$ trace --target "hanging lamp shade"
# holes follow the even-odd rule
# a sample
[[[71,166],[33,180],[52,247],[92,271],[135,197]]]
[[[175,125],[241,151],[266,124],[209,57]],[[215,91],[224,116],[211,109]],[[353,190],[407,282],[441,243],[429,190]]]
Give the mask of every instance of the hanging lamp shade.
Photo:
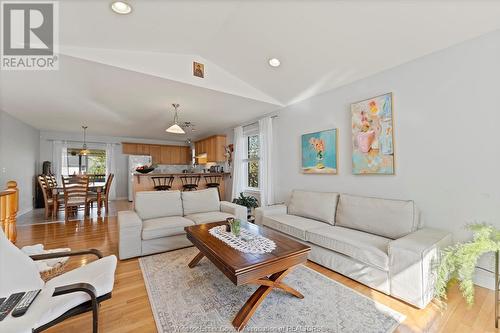
[[[86,129],[89,127],[85,126],[82,126],[83,132],[83,138],[84,142],[81,151],[80,149],[79,155],[84,156],[88,155],[90,154],[90,150],[87,148],[86,141]]]
[[[179,134],[185,134],[185,131],[179,126],[178,121],[178,114],[177,109],[179,106],[179,104],[172,104],[175,110],[174,118],[174,122],[171,126],[166,129],[166,132],[170,133]]]

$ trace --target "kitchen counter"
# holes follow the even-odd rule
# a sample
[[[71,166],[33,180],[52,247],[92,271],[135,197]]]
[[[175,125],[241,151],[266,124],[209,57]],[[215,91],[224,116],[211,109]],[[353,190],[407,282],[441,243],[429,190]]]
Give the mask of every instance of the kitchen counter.
[[[141,177],[147,176],[151,177],[152,176],[172,176],[170,175],[177,176],[181,176],[186,175],[184,176],[195,175],[207,176],[212,175],[221,175],[226,176],[231,174],[229,172],[219,173],[208,173],[210,172],[202,173],[158,173],[153,172],[146,174],[136,173],[133,175]]]
[[[219,173],[159,173],[152,172],[147,174],[135,173],[134,176],[134,198],[136,192],[143,191],[154,191],[154,185],[152,177],[174,176],[174,180],[172,184],[172,190],[182,190],[182,184],[180,176],[201,176],[199,183],[198,189],[206,189],[206,182],[204,176],[222,176],[221,183],[219,187],[220,194],[221,200],[225,200],[225,180],[230,174],[229,172]]]

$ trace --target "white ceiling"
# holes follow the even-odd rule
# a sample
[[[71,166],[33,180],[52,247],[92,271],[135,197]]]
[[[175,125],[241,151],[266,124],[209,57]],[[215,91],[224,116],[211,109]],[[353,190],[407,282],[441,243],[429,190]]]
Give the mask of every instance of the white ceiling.
[[[460,42],[500,28],[500,1],[377,1],[297,1],[275,0],[231,1],[225,0],[175,1],[129,0],[135,10],[129,16],[119,16],[110,11],[108,1],[73,0],[59,2],[61,57],[60,70],[56,72],[0,72],[0,108],[37,128],[48,130],[79,131],[82,123],[89,125],[89,133],[160,139],[186,139],[176,136],[167,136],[164,130],[171,119],[170,103],[181,103],[181,119],[196,122],[198,132],[189,136],[198,137],[237,125],[292,103],[343,85]],[[192,78],[191,60],[199,60],[205,63],[206,79]],[[283,65],[278,68],[270,68],[266,59],[278,57]]]

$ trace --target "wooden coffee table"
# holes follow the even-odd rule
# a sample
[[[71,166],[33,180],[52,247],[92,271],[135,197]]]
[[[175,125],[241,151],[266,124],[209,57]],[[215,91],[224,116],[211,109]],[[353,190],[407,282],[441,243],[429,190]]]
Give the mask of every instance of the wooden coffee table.
[[[216,222],[207,224],[185,227],[187,237],[200,251],[188,265],[191,269],[205,256],[237,286],[247,284],[256,284],[260,286],[246,302],[234,319],[232,323],[235,328],[239,330],[243,329],[258,307],[267,296],[275,287],[300,298],[305,297],[299,292],[281,281],[289,273],[294,266],[306,262],[310,247],[289,238],[277,232],[248,223],[242,223],[241,227],[273,240],[276,244],[276,249],[269,253],[261,254],[254,254],[244,253],[232,248],[217,238],[209,234],[209,230],[215,226],[224,224],[224,222]]]

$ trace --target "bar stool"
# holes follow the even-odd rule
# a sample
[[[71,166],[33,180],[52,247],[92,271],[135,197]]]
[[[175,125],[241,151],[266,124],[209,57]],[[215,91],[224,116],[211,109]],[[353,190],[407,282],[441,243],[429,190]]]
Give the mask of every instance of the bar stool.
[[[222,176],[220,175],[204,175],[206,186],[208,188],[217,188],[219,199],[220,201],[220,185],[222,180]]]
[[[154,185],[154,189],[157,191],[167,191],[171,189],[173,181],[174,181],[174,176],[157,176],[155,177],[151,177],[152,180]]]
[[[197,190],[199,182],[201,178],[201,176],[200,175],[194,176],[196,175],[192,175],[190,176],[180,176],[181,182],[183,187],[183,191],[190,191]]]

